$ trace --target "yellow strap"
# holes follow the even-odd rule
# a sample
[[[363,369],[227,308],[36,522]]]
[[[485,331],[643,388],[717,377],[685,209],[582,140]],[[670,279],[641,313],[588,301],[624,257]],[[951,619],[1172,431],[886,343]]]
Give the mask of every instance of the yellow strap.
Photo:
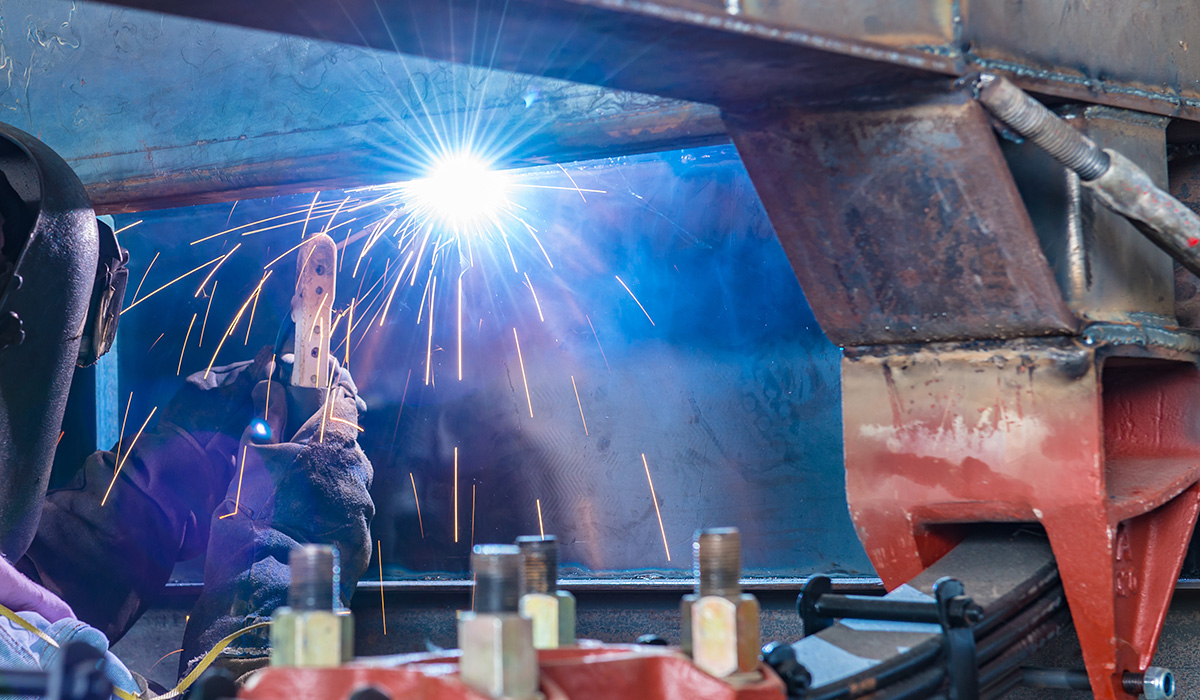
[[[221,639],[173,689],[162,695],[154,696],[154,700],[171,700],[182,695],[235,639],[248,632],[270,626],[268,622],[260,622],[245,627]],[[0,615],[35,635],[54,648],[61,647],[56,640],[5,606],[0,603]],[[140,700],[138,695],[114,687],[113,694],[122,700]]]

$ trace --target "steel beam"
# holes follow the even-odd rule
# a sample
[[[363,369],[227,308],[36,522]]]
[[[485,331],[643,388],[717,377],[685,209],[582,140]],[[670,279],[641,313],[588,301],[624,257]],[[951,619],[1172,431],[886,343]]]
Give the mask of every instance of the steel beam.
[[[475,120],[478,140],[490,140],[504,147],[497,153],[510,165],[583,159],[723,141],[725,136],[715,107],[445,63],[361,48],[66,0],[5,0],[0,6],[0,119],[34,134],[65,157],[87,186],[93,202],[101,212],[135,211],[308,190],[390,182],[411,176],[438,133],[450,134]]]
[[[396,0],[343,0],[333,12],[323,0],[213,1],[181,4],[172,0],[108,0],[117,4],[307,36],[705,102],[724,102],[785,92],[830,95],[866,81],[893,85],[913,70],[956,75],[980,69],[1009,71],[1025,86],[1069,99],[1195,119],[1200,113],[1200,54],[1189,51],[1188,38],[1200,24],[1200,7],[1189,0],[1158,0],[1149,10],[1141,4],[1110,0],[1081,4],[1076,0],[1033,0],[1017,3],[1001,0],[913,0],[903,3],[874,0],[514,0],[503,2]],[[866,70],[855,58],[883,64]],[[829,54],[821,60],[812,51]]]

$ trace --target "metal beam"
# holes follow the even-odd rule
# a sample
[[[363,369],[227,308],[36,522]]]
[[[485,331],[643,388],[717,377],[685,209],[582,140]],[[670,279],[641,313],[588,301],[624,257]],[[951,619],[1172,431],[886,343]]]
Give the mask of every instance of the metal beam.
[[[1194,119],[1200,117],[1200,52],[1189,51],[1188,38],[1200,24],[1200,6],[1190,0],[1159,0],[1149,8],[1122,0],[1102,0],[1081,6],[1078,0],[972,0],[912,0],[902,3],[881,0],[519,0],[502,2],[398,0],[342,0],[335,12],[324,0],[213,0],[203,3],[180,3],[169,0],[105,0],[118,4],[288,33],[705,102],[720,103],[787,92],[789,96],[842,94],[849,85],[867,83],[896,85],[914,70],[957,75],[981,69],[1008,71],[1026,87],[1064,98]],[[860,59],[882,64],[865,69]]]
[[[100,212],[136,211],[310,190],[389,182],[413,176],[439,133],[451,139],[455,128],[476,124],[476,140],[498,143],[497,154],[510,166],[574,160],[726,141],[715,107],[440,62],[362,48],[67,0],[6,0],[0,8],[0,119],[36,135],[65,157],[85,183]]]

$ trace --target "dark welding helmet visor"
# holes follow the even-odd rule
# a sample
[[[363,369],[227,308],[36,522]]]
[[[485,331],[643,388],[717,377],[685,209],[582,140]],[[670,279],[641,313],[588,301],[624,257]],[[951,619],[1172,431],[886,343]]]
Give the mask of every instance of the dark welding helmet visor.
[[[116,291],[99,295],[103,308],[90,313],[100,272],[98,226],[83,185],[67,163],[47,146],[23,131],[0,123],[0,211],[3,240],[0,244],[0,552],[12,560],[24,553],[36,531],[76,361],[89,358],[110,334],[104,319],[120,310]],[[87,336],[92,347],[81,355],[81,342]],[[103,279],[120,277],[112,264]],[[99,343],[94,328],[101,328]],[[123,252],[115,256],[123,263]]]

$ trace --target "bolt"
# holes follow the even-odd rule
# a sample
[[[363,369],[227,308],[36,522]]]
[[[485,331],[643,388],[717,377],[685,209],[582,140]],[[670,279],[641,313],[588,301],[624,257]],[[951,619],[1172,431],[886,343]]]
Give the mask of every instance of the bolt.
[[[289,564],[291,571],[291,582],[288,599],[288,606],[295,611],[333,610],[339,571],[335,548],[325,545],[303,545],[290,551]]]
[[[1076,173],[1085,181],[1096,180],[1110,168],[1110,157],[1093,142],[1005,78],[985,73],[977,80],[978,99],[995,117],[1009,128],[1039,146],[1063,165]]]
[[[517,613],[519,605],[519,587],[521,560],[521,553],[519,547],[512,545],[476,545],[472,552],[471,563],[475,581],[475,587],[473,609],[476,613]]]
[[[545,537],[533,536],[522,536],[517,538],[517,544],[523,557],[520,589],[522,594],[529,593],[552,594],[557,590],[557,540],[553,534]]]
[[[313,347],[310,353],[313,358],[317,358],[318,356],[318,349],[317,347]]]
[[[736,596],[740,594],[741,553],[740,532],[736,527],[702,529],[696,532],[693,548],[697,595],[702,596]]]
[[[1123,675],[1122,684],[1125,691],[1133,695],[1144,694],[1146,700],[1168,700],[1174,697],[1176,688],[1173,673],[1168,669],[1157,667],[1148,667],[1144,673],[1127,672]]]

